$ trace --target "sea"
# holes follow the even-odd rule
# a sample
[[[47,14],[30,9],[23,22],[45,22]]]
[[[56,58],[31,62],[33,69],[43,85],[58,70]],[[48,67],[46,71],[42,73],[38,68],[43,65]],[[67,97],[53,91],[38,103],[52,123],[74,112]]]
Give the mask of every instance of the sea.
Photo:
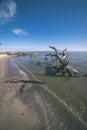
[[[54,52],[29,52],[32,53],[39,54],[36,56],[28,56],[30,55],[24,56],[19,56],[13,57],[10,59],[11,65],[10,69],[15,72],[15,76],[18,70],[22,70],[22,68],[20,66],[21,64],[23,68],[25,68],[29,73],[30,71],[37,77],[35,78],[39,79],[45,84],[43,87],[50,92],[55,96],[56,95],[59,101],[63,104],[67,104],[69,110],[72,111],[73,111],[74,115],[79,119],[82,119],[80,120],[87,128],[87,104],[86,106],[87,102],[87,52],[77,52],[73,51],[75,52],[65,52],[69,55],[68,56],[66,59],[69,65],[79,72],[78,75],[71,77],[70,77],[66,75],[64,76],[60,76],[63,74],[59,73],[57,75],[53,75],[52,72],[49,72],[48,66],[53,66],[51,65],[56,64],[54,59],[51,58],[50,54],[54,54]],[[13,70],[15,68],[14,65],[15,65],[14,63],[18,64],[20,69],[17,69],[17,71]],[[55,126],[58,125],[57,122]],[[49,55],[47,58],[46,55]],[[57,117],[56,122],[58,119]],[[86,77],[83,76],[85,75]],[[51,106],[50,109],[52,108]],[[28,72],[27,74],[29,74]],[[57,109],[58,111],[58,108]]]
[[[30,55],[25,56],[21,56],[13,57],[11,60],[11,62],[15,62],[22,65],[22,66],[28,70],[31,70],[35,75],[39,74],[37,75],[49,76],[50,76],[50,74],[48,75],[47,70],[47,66],[52,66],[53,63],[56,64],[51,58],[51,56],[48,54],[52,54],[55,52],[42,51],[44,52],[31,52],[29,53],[37,54],[39,55],[33,56],[28,56]],[[67,52],[68,56],[66,60],[67,60],[68,64],[79,72],[79,76],[81,76],[87,74],[87,51],[69,51],[71,52]],[[46,57],[46,55],[49,55],[49,56]]]

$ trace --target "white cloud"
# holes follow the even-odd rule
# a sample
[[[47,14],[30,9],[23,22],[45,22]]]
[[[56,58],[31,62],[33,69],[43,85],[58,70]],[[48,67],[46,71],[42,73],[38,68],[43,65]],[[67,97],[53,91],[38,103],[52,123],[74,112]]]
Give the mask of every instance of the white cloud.
[[[1,4],[0,7],[0,19],[3,23],[12,19],[12,17],[13,19],[16,13],[16,9],[17,7],[15,2],[10,0],[8,1],[7,1],[0,3]]]
[[[15,29],[11,31],[17,35],[27,35],[27,32],[25,30],[18,28]]]

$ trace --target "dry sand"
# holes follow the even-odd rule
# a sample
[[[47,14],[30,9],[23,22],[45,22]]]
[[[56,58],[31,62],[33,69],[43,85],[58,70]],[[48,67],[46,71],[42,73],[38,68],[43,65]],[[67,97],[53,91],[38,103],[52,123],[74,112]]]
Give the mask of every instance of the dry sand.
[[[1,79],[6,78],[7,74],[8,66],[8,59],[10,57],[4,54],[2,55],[0,55],[0,80],[3,80]]]
[[[15,79],[13,78],[20,79],[26,79],[28,78],[26,74],[21,70],[21,72],[20,72],[18,67],[14,64],[11,66],[10,65],[10,57],[6,55],[2,55],[4,56],[0,56],[0,130],[86,130],[86,128],[76,119],[75,118],[64,106],[57,101],[54,97],[41,87],[41,85],[35,84],[25,84],[25,87],[22,93],[20,91],[21,86],[24,85],[24,83],[5,83],[9,76],[9,79]],[[14,70],[12,73],[12,69]]]

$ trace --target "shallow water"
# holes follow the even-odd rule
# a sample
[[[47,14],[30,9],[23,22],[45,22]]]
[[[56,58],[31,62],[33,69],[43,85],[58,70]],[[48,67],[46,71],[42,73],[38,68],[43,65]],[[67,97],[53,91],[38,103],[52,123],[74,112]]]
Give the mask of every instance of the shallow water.
[[[58,99],[62,101],[62,103],[67,104],[68,109],[74,113],[76,117],[82,121],[85,126],[87,126],[87,116],[86,118],[87,112],[87,80],[86,76],[85,78],[81,77],[82,75],[87,74],[87,52],[68,52],[68,56],[69,55],[67,60],[69,61],[69,64],[77,70],[79,71],[79,75],[78,77],[74,77],[70,78],[66,76],[67,77],[61,77],[61,74],[56,76],[51,75],[50,71],[48,74],[48,70],[46,68],[49,62],[51,65],[51,59],[47,61],[45,61],[45,54],[47,54],[50,52],[42,52],[41,51],[40,56],[36,57],[31,57],[27,56],[21,57],[16,57],[11,59],[13,63],[14,61],[20,64],[22,64],[22,66],[28,70],[31,70],[36,76],[37,77],[45,83],[46,85],[45,87],[57,96]]]
[[[26,68],[31,70],[36,76],[45,82],[45,85],[41,86],[37,85],[33,85],[27,84],[23,92],[24,93],[20,93],[20,89],[23,84],[19,83],[18,84],[2,83],[1,81],[0,94],[0,130],[52,130],[85,130],[84,125],[85,127],[84,122],[87,123],[87,119],[86,115],[87,111],[87,98],[86,79],[78,78],[73,78],[67,79],[67,77],[60,77],[47,75],[45,67],[46,66],[46,62],[44,59],[45,52],[44,54],[42,53],[43,54],[39,57],[35,58],[31,58],[27,56],[25,57],[20,57],[12,58],[10,61],[9,78],[16,78],[20,77],[21,78],[26,77],[23,75],[25,75],[23,71],[17,68],[19,67],[13,62],[17,62],[21,64]],[[74,110],[75,114],[79,114],[82,120],[82,122],[78,120],[77,116],[73,114],[72,113],[69,108],[74,108],[71,110]],[[49,92],[45,90],[47,89],[52,90],[50,91],[56,94],[53,96],[52,93],[47,93]],[[55,98],[54,99],[55,96],[56,95],[59,97]],[[64,104],[67,103],[68,107]],[[38,62],[41,61],[41,63]]]
[[[35,57],[28,57],[30,56],[18,57],[12,59],[14,60],[21,64],[28,69],[32,70],[32,72],[37,74],[37,73],[41,74],[45,74],[46,77],[46,67],[49,62],[51,65],[51,60],[50,56],[48,61],[45,60],[45,55],[50,53],[48,52],[39,52],[39,55],[41,56]],[[76,69],[78,72],[79,70],[79,73],[80,75],[87,74],[87,52],[68,52],[68,56],[67,61],[68,59],[69,65],[70,65]]]

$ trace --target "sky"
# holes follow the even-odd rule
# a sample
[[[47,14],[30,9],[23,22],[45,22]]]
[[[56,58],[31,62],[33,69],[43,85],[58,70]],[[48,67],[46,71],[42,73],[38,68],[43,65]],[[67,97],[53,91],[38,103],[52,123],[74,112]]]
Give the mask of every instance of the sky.
[[[57,47],[60,50],[67,48],[68,50],[77,51],[87,51],[87,0],[0,0],[0,44],[1,42],[0,49],[3,50],[16,50],[21,51],[19,50],[34,51],[34,50],[39,51],[50,50],[49,45]]]

